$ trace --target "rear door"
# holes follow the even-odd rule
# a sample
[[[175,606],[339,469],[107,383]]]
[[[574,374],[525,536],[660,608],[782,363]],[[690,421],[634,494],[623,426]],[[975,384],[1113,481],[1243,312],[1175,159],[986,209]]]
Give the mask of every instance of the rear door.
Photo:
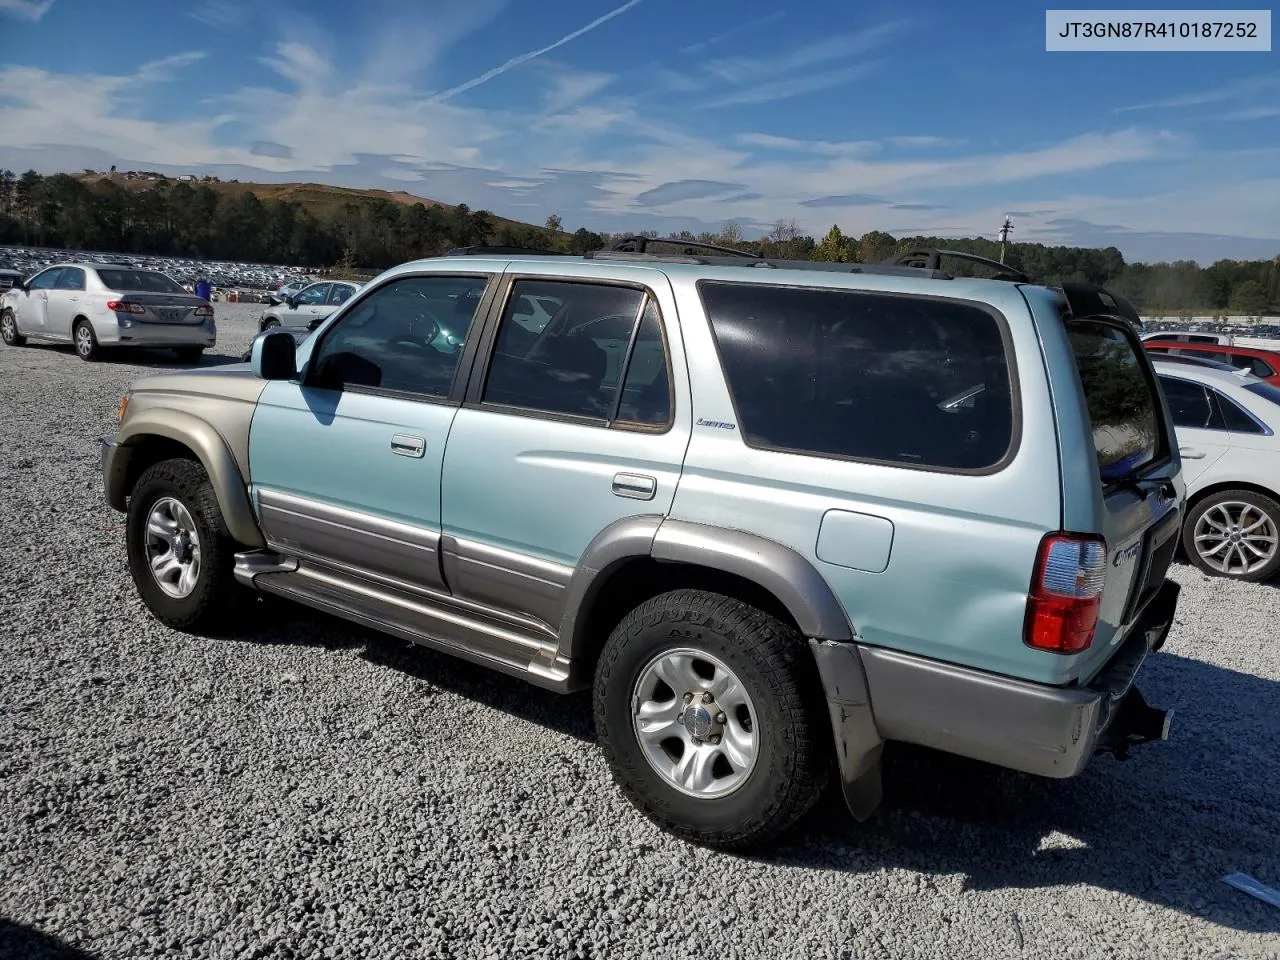
[[[1108,564],[1095,641],[1080,662],[1086,679],[1108,661],[1141,610],[1164,581],[1177,543],[1180,522],[1176,483],[1179,464],[1158,383],[1137,339],[1119,323],[1099,318],[1068,321],[1068,331],[1088,411],[1100,474],[1102,501],[1099,530],[1108,545]]]

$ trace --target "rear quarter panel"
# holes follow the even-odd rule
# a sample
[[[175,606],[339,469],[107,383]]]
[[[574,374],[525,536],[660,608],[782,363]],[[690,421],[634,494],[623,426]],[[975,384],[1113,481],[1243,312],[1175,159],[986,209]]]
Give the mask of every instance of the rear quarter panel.
[[[1058,440],[1038,332],[1026,302],[1015,285],[832,273],[821,278],[821,286],[950,297],[985,303],[1006,318],[1015,358],[1020,421],[1015,455],[1000,471],[987,475],[960,475],[756,449],[745,443],[694,277],[673,276],[691,378],[696,415],[693,437],[671,514],[673,518],[748,530],[789,545],[810,560],[834,590],[862,642],[1021,678],[1062,683],[1072,668],[1060,658],[1027,648],[1022,639],[1027,596],[1036,553],[1043,535],[1061,524]],[[890,526],[886,563],[861,569],[824,560],[817,541],[826,515],[832,510],[861,515],[839,528],[846,537],[863,532],[883,546],[886,520]],[[813,274],[770,270],[769,283],[814,285]],[[710,279],[741,280],[741,269],[700,273]],[[855,559],[861,551],[852,545],[843,553]]]

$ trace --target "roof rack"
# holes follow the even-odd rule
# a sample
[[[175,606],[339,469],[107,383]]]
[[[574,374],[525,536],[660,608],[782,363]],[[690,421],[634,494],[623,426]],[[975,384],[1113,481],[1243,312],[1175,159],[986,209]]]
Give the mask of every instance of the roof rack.
[[[1025,283],[1031,283],[1030,276],[997,261],[967,252],[942,249],[919,248],[889,258],[883,262],[887,265],[907,266],[939,271],[942,257],[947,256],[976,263],[996,269],[999,273],[991,279]]]
[[[528,248],[517,246],[496,246],[475,245],[471,246],[450,248],[443,256],[466,256],[470,255],[485,256],[530,255],[563,256],[566,255],[559,251],[537,248]]]
[[[694,249],[711,251],[727,255],[759,260],[763,259],[760,255],[725,246],[702,241],[673,238],[652,238],[639,235],[633,235],[618,239],[608,248],[610,252],[624,252],[645,253],[649,244],[655,243],[673,245],[686,248],[685,252],[689,253]]]

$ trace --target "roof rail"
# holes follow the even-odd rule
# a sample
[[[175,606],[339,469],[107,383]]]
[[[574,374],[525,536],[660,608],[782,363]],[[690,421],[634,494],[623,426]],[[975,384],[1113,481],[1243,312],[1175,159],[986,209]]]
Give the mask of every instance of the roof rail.
[[[942,257],[947,256],[987,266],[997,270],[997,275],[993,279],[1025,283],[1031,283],[1028,275],[997,261],[967,252],[943,249],[918,248],[886,259],[883,263],[887,265],[907,266],[939,271]]]
[[[696,249],[710,251],[728,255],[754,259],[762,259],[760,255],[725,246],[702,241],[673,238],[653,238],[637,235],[633,235],[618,239],[608,249],[612,252],[626,252],[645,253],[649,244],[655,243],[672,245],[687,248],[686,252]]]
[[[443,256],[465,256],[469,255],[488,256],[529,255],[564,256],[565,254],[559,251],[536,248],[528,248],[517,246],[496,246],[475,245],[471,246],[450,248]]]
[[[709,265],[714,262],[709,258],[685,255],[667,254],[657,254],[620,250],[604,249],[606,250],[590,251],[583,254],[584,259],[595,260],[611,260],[620,261],[674,263]]]

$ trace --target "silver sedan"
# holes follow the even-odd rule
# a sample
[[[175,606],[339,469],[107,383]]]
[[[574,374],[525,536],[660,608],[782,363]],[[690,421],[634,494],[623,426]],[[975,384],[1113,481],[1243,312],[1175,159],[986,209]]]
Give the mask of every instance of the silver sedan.
[[[0,299],[0,337],[7,346],[21,346],[29,339],[72,344],[82,360],[96,360],[104,348],[123,346],[173,349],[184,362],[198,363],[204,350],[217,343],[213,306],[207,301],[186,292],[175,280],[157,271],[95,263],[69,263],[50,266],[7,292]]]

